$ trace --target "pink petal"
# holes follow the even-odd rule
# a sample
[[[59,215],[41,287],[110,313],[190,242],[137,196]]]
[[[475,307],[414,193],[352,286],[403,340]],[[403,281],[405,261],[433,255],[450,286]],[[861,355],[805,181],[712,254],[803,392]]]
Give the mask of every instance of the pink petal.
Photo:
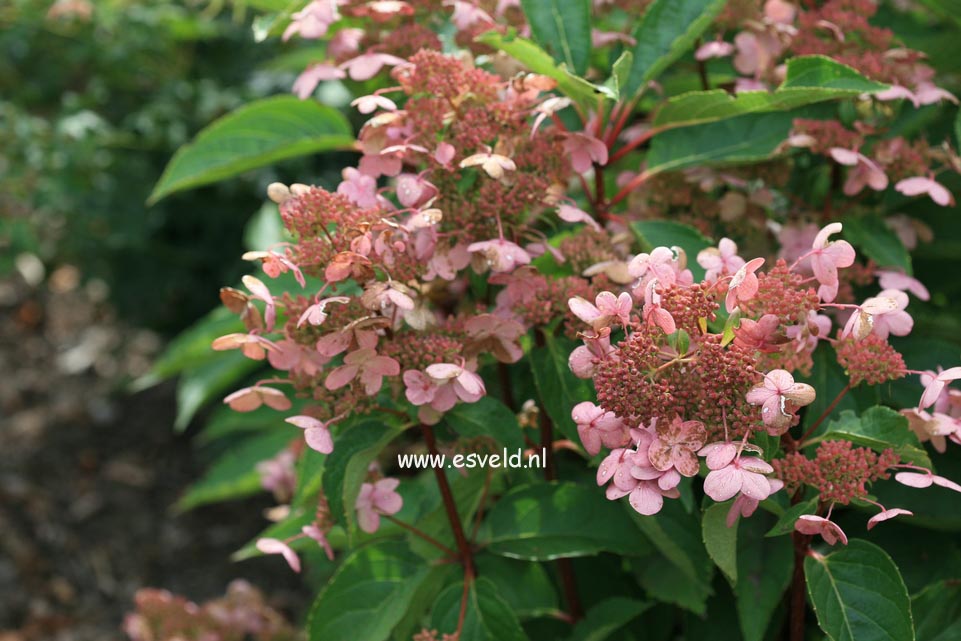
[[[257,541],[256,546],[258,550],[265,554],[281,554],[294,572],[300,572],[300,562],[299,558],[293,550],[284,542],[273,538],[262,538]]]
[[[663,508],[663,497],[660,491],[654,487],[648,482],[641,482],[630,494],[629,502],[632,508],[640,514],[648,516],[658,513]]]
[[[911,472],[900,472],[895,475],[896,481],[907,486],[917,488],[928,488],[934,483],[934,476],[931,474],[926,474]]]
[[[704,484],[704,492],[716,502],[723,502],[733,497],[741,490],[742,482],[742,474],[733,464],[719,470],[714,470],[709,473],[705,479]]]
[[[896,517],[900,515],[913,516],[913,513],[907,510],[899,508],[893,508],[881,512],[870,518],[867,524],[867,529],[870,530],[879,523]]]

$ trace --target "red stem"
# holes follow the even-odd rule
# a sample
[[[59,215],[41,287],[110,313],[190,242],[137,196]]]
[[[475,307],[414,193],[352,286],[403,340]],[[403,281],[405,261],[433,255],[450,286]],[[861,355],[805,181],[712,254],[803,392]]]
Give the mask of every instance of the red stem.
[[[460,561],[465,571],[465,581],[472,580],[475,575],[475,569],[472,551],[464,532],[451,489],[446,477],[444,470],[439,467],[433,467],[447,516],[458,548]],[[436,440],[431,426],[422,425],[423,434],[429,453],[435,456],[439,455],[436,445]]]
[[[452,558],[457,558],[458,554],[454,551],[428,535],[419,529],[388,514],[383,514],[383,516],[393,523],[409,531],[439,549]]]

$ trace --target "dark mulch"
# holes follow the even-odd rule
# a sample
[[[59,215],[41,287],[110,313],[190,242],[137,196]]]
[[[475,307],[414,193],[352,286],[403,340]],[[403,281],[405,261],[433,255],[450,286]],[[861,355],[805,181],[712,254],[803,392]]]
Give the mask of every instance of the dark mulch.
[[[108,641],[125,638],[119,627],[137,589],[147,586],[165,588],[199,602],[220,595],[233,578],[245,578],[268,593],[272,604],[296,617],[303,608],[304,593],[297,579],[276,559],[260,559],[234,564],[227,557],[264,527],[262,511],[270,505],[268,497],[205,508],[179,516],[170,507],[202,470],[187,438],[173,434],[174,387],[169,383],[132,396],[123,393],[121,383],[144,371],[160,344],[151,334],[126,328],[112,318],[101,287],[77,285],[74,273],[57,273],[37,288],[27,287],[20,278],[0,280],[0,641],[24,641],[37,639]]]

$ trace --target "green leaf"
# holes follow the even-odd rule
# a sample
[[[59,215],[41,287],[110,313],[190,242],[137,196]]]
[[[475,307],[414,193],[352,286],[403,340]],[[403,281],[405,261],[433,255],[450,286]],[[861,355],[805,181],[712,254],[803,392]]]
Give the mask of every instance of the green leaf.
[[[505,494],[490,511],[479,533],[479,539],[491,553],[512,558],[541,561],[565,557],[587,556],[606,551],[627,555],[644,553],[643,541],[638,541],[637,531],[620,506],[613,502],[606,501],[597,489],[573,483],[548,483],[539,482],[517,487]]]
[[[688,268],[692,271],[696,282],[704,277],[705,271],[696,261],[697,254],[702,250],[713,245],[713,241],[691,226],[674,221],[666,220],[649,220],[630,223],[632,231],[639,241],[643,250],[648,252],[659,246],[669,247],[678,246],[685,250],[687,257]]]
[[[245,497],[262,491],[260,475],[256,470],[256,464],[273,457],[289,443],[295,435],[279,426],[278,429],[250,438],[230,451],[214,462],[198,482],[192,485],[185,495],[178,500],[176,510],[184,511],[206,504]]]
[[[492,468],[471,470],[466,476],[461,474],[462,470],[450,470],[446,471],[456,507],[465,531],[469,531],[472,526],[472,519],[479,506],[488,473],[496,475],[497,471]],[[419,529],[451,549],[456,547],[447,512],[438,495],[433,509],[416,520]],[[414,552],[427,559],[437,558],[441,553],[437,548],[410,532],[409,537],[411,548]],[[491,485],[497,489],[492,479]]]
[[[153,204],[172,193],[219,181],[255,168],[266,166],[281,160],[327,150],[348,148],[353,142],[352,130],[346,119],[339,111],[311,100],[302,101],[293,96],[284,95],[265,98],[249,103],[233,112],[222,117],[200,132],[192,142],[179,149],[167,166],[148,200],[148,204]]]
[[[517,618],[509,605],[501,598],[495,585],[483,576],[471,583],[467,591],[466,610],[460,637],[466,641],[527,641],[528,637],[521,627]],[[439,595],[433,607],[430,627],[442,633],[451,634],[457,631],[463,593],[462,585],[456,584],[450,586]],[[359,636],[355,639],[367,638]]]
[[[881,217],[874,215],[856,217],[845,217],[844,224],[844,235],[854,246],[881,267],[895,267],[903,270],[909,275],[913,274],[911,256],[895,232],[886,225]]]
[[[497,592],[511,607],[517,616],[522,619],[557,615],[561,611],[555,586],[544,564],[518,560],[487,554],[479,554],[475,560],[479,575],[489,580],[495,585]]]
[[[606,599],[592,606],[586,613],[584,618],[576,624],[569,641],[604,641],[651,607],[651,603],[623,597],[615,596]]]
[[[337,520],[345,523],[345,529],[350,533],[355,520],[354,505],[370,464],[389,442],[402,432],[403,428],[372,420],[345,426],[337,435],[334,441],[334,449],[326,460],[322,476],[322,482],[331,512]]]
[[[917,641],[950,641],[961,638],[961,584],[957,581],[942,581],[928,586],[912,598],[912,611]]]
[[[772,528],[766,534],[767,537],[775,537],[793,533],[796,520],[802,515],[815,513],[817,508],[819,497],[814,495],[814,497],[796,504],[792,506],[782,514]]]
[[[730,502],[711,505],[702,515],[702,538],[707,552],[716,565],[728,579],[732,585],[736,585],[738,578],[737,558],[738,540],[738,523],[740,519],[731,527],[727,527],[726,520],[727,514],[730,508]]]
[[[737,568],[739,581],[734,590],[739,620],[744,641],[763,641],[772,617],[791,581],[794,566],[793,547],[791,539],[786,537],[766,538],[765,533],[774,517],[763,513],[758,513],[749,518],[741,520],[737,544]]]
[[[638,583],[642,586],[649,597],[658,601],[675,605],[702,617],[706,614],[709,597],[713,594],[710,583],[713,576],[713,566],[708,566],[706,575],[699,581],[688,580],[666,557],[655,555],[654,556],[631,560],[631,564],[634,569]]]
[[[747,114],[786,110],[825,101],[856,97],[862,94],[884,90],[888,86],[866,78],[853,69],[824,56],[814,55],[794,58],[787,61],[786,79],[774,92],[764,91],[746,91],[733,95],[724,90],[690,92],[670,99],[658,112],[653,125],[659,128],[687,126],[700,123],[710,122]]]
[[[591,0],[521,0],[521,5],[535,39],[541,46],[554,54],[554,58],[564,63],[577,74],[585,74],[591,53]]]
[[[885,406],[874,406],[865,411],[859,416],[850,410],[843,411],[838,418],[830,422],[825,432],[820,436],[808,442],[812,444],[828,438],[840,438],[880,452],[888,448],[892,449],[903,459],[908,462],[930,468],[931,460],[919,441],[917,436],[908,426],[907,417]]]
[[[911,605],[905,585],[895,564],[882,549],[866,541],[854,539],[847,545],[825,556],[818,555],[805,557],[804,568],[808,590],[820,628],[834,641],[914,641],[915,637],[912,622]]]
[[[612,73],[610,77],[604,84],[612,93],[614,100],[619,100],[622,94],[630,72],[630,69],[633,64],[633,54],[629,51],[624,50],[612,66]]]
[[[530,355],[532,373],[542,408],[546,410],[554,425],[564,436],[576,443],[579,439],[576,426],[571,416],[572,409],[577,402],[592,397],[591,383],[574,375],[568,364],[568,358],[575,345],[569,340],[546,335],[544,346],[535,348]]]
[[[645,86],[647,82],[654,79],[682,55],[690,49],[726,4],[726,0],[655,0],[644,13],[633,35],[637,43],[633,51],[633,63],[625,86],[624,97],[631,97]]]
[[[417,590],[428,575],[429,567],[418,557],[412,554],[403,542],[394,539],[359,548],[348,556],[315,601],[308,616],[307,627],[310,641],[383,641],[402,618]]]
[[[652,175],[666,171],[673,171],[699,165],[713,166],[748,163],[766,159],[774,155],[780,145],[789,135],[794,117],[790,112],[775,112],[773,113],[749,114],[720,121],[668,130],[653,137],[647,159],[647,173]]]
[[[571,73],[564,64],[558,65],[548,53],[529,40],[519,37],[512,31],[505,35],[494,31],[479,35],[475,40],[506,53],[528,68],[531,72],[547,76],[557,81],[559,91],[583,106],[594,107],[600,97],[613,98],[613,93],[606,87],[595,85]]]
[[[259,362],[246,358],[239,350],[225,353],[215,353],[215,358],[187,370],[180,376],[177,386],[177,413],[175,418],[174,427],[177,431],[184,431],[194,416],[205,404],[223,395],[233,387],[238,387],[243,378],[263,365]]]
[[[450,411],[445,414],[444,421],[450,428],[463,437],[472,438],[483,436],[489,437],[510,448],[521,448],[525,445],[516,416],[509,408],[496,398],[486,396],[474,403],[459,403]]]

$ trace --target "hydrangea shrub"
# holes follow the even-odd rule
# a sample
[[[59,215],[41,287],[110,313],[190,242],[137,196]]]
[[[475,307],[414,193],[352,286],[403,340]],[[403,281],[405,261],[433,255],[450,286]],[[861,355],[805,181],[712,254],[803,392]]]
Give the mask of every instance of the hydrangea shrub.
[[[307,564],[322,582],[306,623],[309,639],[723,639],[814,639],[816,627],[834,640],[961,638],[957,606],[958,562],[930,563],[927,555],[961,556],[946,531],[957,531],[960,501],[955,448],[961,444],[960,352],[921,353],[913,310],[933,297],[912,271],[911,251],[936,241],[914,207],[953,208],[957,141],[925,125],[958,103],[922,52],[909,48],[883,21],[929,16],[909,2],[880,7],[870,0],[438,1],[315,0],[296,10],[262,18],[263,32],[308,43],[315,58],[295,80],[292,97],[251,105],[213,125],[173,159],[155,192],[157,197],[286,157],[340,147],[357,152],[337,183],[272,183],[266,190],[283,231],[279,241],[243,254],[259,269],[220,297],[238,320],[220,320],[212,348],[232,358],[218,384],[249,376],[222,399],[234,411],[256,418],[220,432],[261,429],[234,453],[278,501],[271,526],[238,555],[277,554],[297,573]],[[357,132],[314,98],[318,85],[335,82],[350,90]],[[194,505],[230,495],[228,481],[197,497]],[[483,456],[484,465],[450,465],[467,452]],[[401,464],[421,454],[433,464],[415,470]],[[517,451],[520,467],[492,463]]]

